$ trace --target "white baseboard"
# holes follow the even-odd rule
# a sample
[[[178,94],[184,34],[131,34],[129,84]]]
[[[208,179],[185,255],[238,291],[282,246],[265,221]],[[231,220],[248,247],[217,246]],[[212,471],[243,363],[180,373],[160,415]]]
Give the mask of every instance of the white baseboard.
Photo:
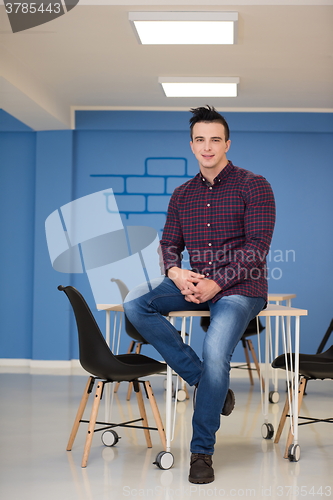
[[[72,360],[42,360],[22,359],[0,358],[0,373],[25,373],[36,374],[71,375],[87,375],[87,373],[81,366],[79,360],[74,359]]]
[[[38,360],[26,359],[4,358],[0,358],[0,373],[25,373],[36,374],[71,375],[83,375],[87,376],[87,372],[82,368],[78,359],[66,360]],[[248,374],[247,369],[237,369],[231,370],[231,378],[248,378]],[[231,362],[231,369],[241,364],[243,362]],[[253,376],[257,377],[256,371],[253,371]]]

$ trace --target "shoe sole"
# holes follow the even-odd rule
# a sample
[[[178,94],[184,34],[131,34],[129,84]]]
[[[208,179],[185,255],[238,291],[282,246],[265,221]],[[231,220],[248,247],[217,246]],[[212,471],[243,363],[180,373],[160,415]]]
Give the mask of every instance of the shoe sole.
[[[213,482],[215,478],[214,476],[210,478],[202,479],[201,480],[199,479],[191,478],[191,476],[188,477],[189,482],[196,484],[207,484]]]
[[[227,399],[228,398],[230,394],[231,400],[229,404],[228,402],[228,407],[227,409],[223,408],[222,413],[223,416],[229,416],[232,412],[235,406],[235,397],[234,393],[230,388],[228,391]]]

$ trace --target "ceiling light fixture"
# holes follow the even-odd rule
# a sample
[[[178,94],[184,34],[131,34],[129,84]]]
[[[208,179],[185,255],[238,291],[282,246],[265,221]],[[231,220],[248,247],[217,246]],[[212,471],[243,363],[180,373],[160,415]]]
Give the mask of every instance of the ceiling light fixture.
[[[237,85],[239,82],[239,77],[168,77],[159,77],[158,81],[162,86],[166,96],[169,97],[237,97]]]
[[[159,12],[129,12],[129,19],[133,24],[141,44],[195,44],[199,45],[220,44],[232,44],[236,43],[237,32],[238,12],[179,12]]]

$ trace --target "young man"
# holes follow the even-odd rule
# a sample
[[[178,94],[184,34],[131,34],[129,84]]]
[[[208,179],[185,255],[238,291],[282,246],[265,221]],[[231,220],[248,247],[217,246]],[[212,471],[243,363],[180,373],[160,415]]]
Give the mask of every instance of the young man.
[[[192,424],[193,430],[190,448],[191,453],[189,481],[193,483],[210,483],[215,479],[212,464],[216,433],[219,428],[221,415],[229,415],[233,409],[235,400],[229,385],[230,362],[234,349],[251,320],[266,306],[267,296],[266,258],[269,249],[275,221],[275,205],[272,190],[265,178],[235,166],[227,159],[226,154],[230,148],[229,129],[227,122],[214,108],[208,106],[192,109],[193,116],[190,120],[191,136],[190,146],[199,164],[199,173],[192,179],[175,189],[170,201],[162,239],[160,243],[166,276],[152,283],[152,291],[145,293],[146,285],[140,286],[129,293],[124,304],[126,315],[144,338],[158,350],[165,360],[187,383],[196,387],[196,394]],[[202,361],[189,345],[184,344],[177,331],[164,316],[171,310],[205,310],[210,310],[210,325],[204,339]],[[191,270],[181,269],[181,255],[186,246],[190,257]]]

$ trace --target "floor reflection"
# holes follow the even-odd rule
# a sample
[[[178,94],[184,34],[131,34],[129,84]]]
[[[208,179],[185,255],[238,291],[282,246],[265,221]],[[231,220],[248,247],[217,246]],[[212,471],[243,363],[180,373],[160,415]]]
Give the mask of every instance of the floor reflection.
[[[117,500],[124,498],[144,498],[158,500],[183,500],[206,497],[221,498],[278,498],[298,499],[302,496],[313,498],[333,497],[332,481],[333,457],[333,436],[329,424],[316,424],[299,427],[301,458],[297,464],[283,458],[286,435],[285,430],[279,444],[261,438],[262,413],[260,390],[257,380],[252,388],[245,377],[232,379],[232,387],[236,395],[236,407],[231,416],[222,418],[214,456],[215,481],[209,485],[191,485],[188,481],[189,457],[189,443],[191,438],[192,390],[189,399],[177,405],[172,451],[175,461],[172,470],[161,470],[153,464],[161,446],[158,432],[152,432],[153,448],[147,449],[143,431],[117,427],[120,439],[116,446],[104,447],[98,432],[94,437],[87,468],[81,469],[81,462],[87,426],[82,424],[71,452],[66,452],[66,445],[85,382],[85,377],[18,374],[1,374],[0,393],[3,402],[0,419],[4,431],[0,437],[0,480],[1,498],[12,500],[22,498],[37,500]],[[301,412],[327,417],[332,408],[333,384],[329,381],[310,384]],[[136,397],[126,400],[127,384],[121,384],[118,393],[112,397],[111,414],[112,421],[126,421],[138,416]],[[165,415],[165,391],[162,377],[154,377],[151,381],[161,414]],[[269,418],[276,430],[284,402],[285,386],[281,383],[279,404],[269,404]],[[148,403],[146,407],[148,419],[153,426],[154,420]],[[107,406],[104,399],[101,410],[102,419]]]

